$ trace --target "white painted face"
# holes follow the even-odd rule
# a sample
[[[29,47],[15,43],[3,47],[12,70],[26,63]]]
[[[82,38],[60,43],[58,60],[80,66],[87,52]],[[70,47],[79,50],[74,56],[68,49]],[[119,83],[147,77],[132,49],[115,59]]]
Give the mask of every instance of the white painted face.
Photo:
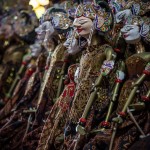
[[[82,17],[84,16],[77,18],[74,20],[73,27],[74,25],[75,29],[79,35],[85,38],[88,38],[92,27],[93,25],[93,23],[91,19],[90,18]]]
[[[49,21],[47,21],[42,24],[37,28],[36,28],[35,32],[36,30],[38,37],[38,39],[43,40],[44,40],[44,41],[48,39],[46,38],[48,38],[53,34],[54,34],[55,31],[52,25]]]
[[[132,44],[134,44],[140,41],[141,37],[140,35],[140,31],[138,30],[140,30],[138,26],[136,25],[125,25],[121,30],[123,37],[127,43]]]

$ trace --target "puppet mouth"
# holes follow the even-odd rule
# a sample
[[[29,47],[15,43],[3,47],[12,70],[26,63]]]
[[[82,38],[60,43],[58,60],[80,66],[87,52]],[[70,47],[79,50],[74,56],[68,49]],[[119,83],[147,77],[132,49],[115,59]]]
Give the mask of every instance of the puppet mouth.
[[[79,33],[82,32],[83,29],[79,28],[77,28],[77,32]]]
[[[123,34],[123,37],[126,38],[130,35],[127,34]]]

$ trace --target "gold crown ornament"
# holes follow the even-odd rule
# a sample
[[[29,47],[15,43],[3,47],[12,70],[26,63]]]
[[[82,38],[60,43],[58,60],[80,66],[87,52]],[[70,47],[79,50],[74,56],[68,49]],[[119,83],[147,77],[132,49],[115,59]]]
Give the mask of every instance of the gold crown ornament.
[[[72,20],[69,19],[67,14],[62,12],[58,12],[56,13],[52,13],[52,24],[53,24],[55,28],[59,29],[63,29],[63,30],[67,29],[72,26],[72,22],[73,24]]]
[[[99,31],[104,33],[108,31],[112,28],[113,20],[113,16],[111,11],[107,3],[100,1],[98,3],[88,4],[80,4],[77,8],[75,15],[76,18],[78,18],[82,16],[89,18],[94,21],[95,29]],[[102,21],[103,19],[103,23]]]
[[[71,27],[72,27],[73,22],[69,17],[67,13],[64,9],[56,8],[52,8],[50,12],[50,16],[52,24],[53,25],[55,29],[62,30],[66,30],[70,28]]]

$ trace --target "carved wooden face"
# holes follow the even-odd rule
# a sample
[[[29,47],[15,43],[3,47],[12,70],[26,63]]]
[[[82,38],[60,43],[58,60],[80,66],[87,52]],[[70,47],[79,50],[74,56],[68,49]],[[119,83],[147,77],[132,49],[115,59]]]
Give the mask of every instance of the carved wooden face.
[[[136,42],[140,41],[141,36],[140,35],[140,31],[139,26],[135,25],[125,25],[121,30],[123,37],[127,43],[131,44],[135,44]]]
[[[52,34],[53,35],[55,31],[52,25],[49,21],[47,21],[43,23],[37,28],[35,29],[37,30],[35,30],[37,34],[37,38],[43,45],[47,50],[50,49],[54,49],[52,48],[54,44],[54,43],[51,38],[52,38]]]
[[[83,37],[88,38],[93,25],[93,21],[89,18],[87,18],[83,16],[80,17],[75,19],[73,25],[78,34]]]

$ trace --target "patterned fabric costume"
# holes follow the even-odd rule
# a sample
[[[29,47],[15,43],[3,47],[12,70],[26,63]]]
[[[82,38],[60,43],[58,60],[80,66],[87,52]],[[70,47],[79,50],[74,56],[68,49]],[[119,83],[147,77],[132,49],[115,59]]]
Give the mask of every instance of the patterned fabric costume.
[[[39,143],[37,150],[38,149],[46,149],[50,148],[55,147],[55,149],[60,149],[59,146],[59,142],[62,142],[61,141],[61,137],[63,140],[63,132],[65,124],[65,123],[68,119],[68,117],[69,107],[72,101],[72,97],[73,99],[75,89],[74,76],[75,70],[76,72],[77,65],[71,65],[68,70],[68,76],[70,80],[70,84],[69,82],[65,87],[63,92],[57,100],[53,107],[52,108],[44,126],[43,129]],[[60,137],[60,141],[59,140]]]

